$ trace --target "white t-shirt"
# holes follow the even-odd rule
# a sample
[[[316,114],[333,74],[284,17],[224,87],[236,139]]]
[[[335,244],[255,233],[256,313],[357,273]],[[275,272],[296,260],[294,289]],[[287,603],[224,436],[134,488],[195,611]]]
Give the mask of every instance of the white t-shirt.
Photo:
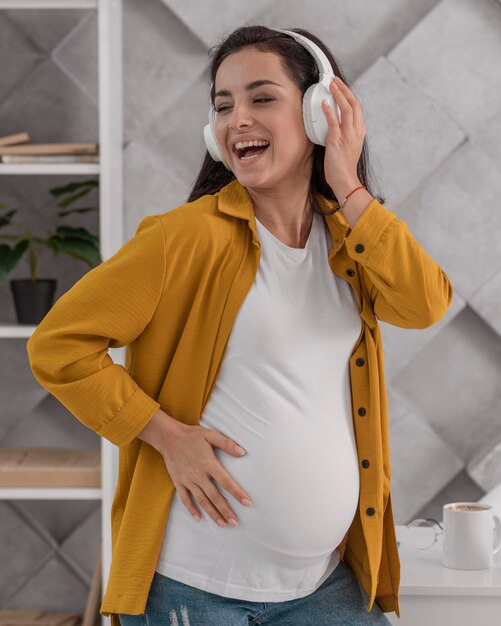
[[[348,283],[334,274],[329,266],[330,234],[321,215],[315,213],[306,248],[293,248],[280,241],[256,219],[262,249],[257,276],[236,317],[213,391],[198,423],[228,436],[248,452],[239,458],[214,447],[216,457],[252,500],[251,507],[245,507],[216,482],[214,482],[238,517],[238,527],[221,527],[194,501],[203,518],[196,522],[175,491],[156,570],[161,574],[194,587],[229,598],[276,602],[305,597],[317,589],[339,564],[339,546],[355,515],[359,496],[359,468],[353,424],[348,360],[362,329],[356,293]]]

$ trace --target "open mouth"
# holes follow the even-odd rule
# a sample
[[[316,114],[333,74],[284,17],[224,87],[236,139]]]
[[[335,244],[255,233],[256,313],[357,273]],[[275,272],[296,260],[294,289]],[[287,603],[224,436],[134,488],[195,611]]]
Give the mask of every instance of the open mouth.
[[[235,153],[240,161],[249,161],[257,158],[265,152],[269,147],[270,143],[260,142],[248,142],[252,145],[245,145],[242,147],[237,147],[239,144],[235,144],[233,148],[234,153]],[[257,143],[261,144],[263,145],[254,145]],[[245,144],[247,142],[241,142]]]

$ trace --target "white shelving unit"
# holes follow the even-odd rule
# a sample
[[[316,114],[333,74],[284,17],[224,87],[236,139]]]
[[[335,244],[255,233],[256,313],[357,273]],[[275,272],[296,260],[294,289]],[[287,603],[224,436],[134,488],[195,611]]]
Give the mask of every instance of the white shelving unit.
[[[98,488],[30,488],[32,487],[20,488],[0,488],[0,499],[4,499],[12,500],[17,499],[24,500],[28,499],[69,500],[79,499],[88,500],[98,500],[102,498],[103,490]]]
[[[122,0],[0,0],[0,9],[96,9],[98,21],[99,138],[100,164],[0,164],[0,175],[83,175],[94,174],[99,176],[99,228],[100,250],[103,260],[109,259],[123,244],[122,134]],[[117,478],[118,450],[107,440],[101,437],[101,488],[95,488],[0,488],[0,499],[9,500],[21,499],[74,500],[101,500],[101,526],[102,568],[101,601],[106,588],[111,561],[111,525],[110,512]],[[36,326],[14,324],[0,325],[0,341],[12,338],[29,338]],[[110,349],[110,356],[115,362],[124,364],[124,349]],[[110,623],[110,618],[102,616],[102,626]]]
[[[58,164],[16,164],[0,163],[0,174],[7,174],[11,175],[15,174],[30,175],[59,175],[64,174],[69,175],[100,174],[100,164],[80,164],[76,163]]]

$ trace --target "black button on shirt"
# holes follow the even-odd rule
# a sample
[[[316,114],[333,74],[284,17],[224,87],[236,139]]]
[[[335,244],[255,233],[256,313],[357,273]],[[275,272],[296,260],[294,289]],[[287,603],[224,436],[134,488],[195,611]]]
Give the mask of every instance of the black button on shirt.
[[[366,511],[367,515],[372,516],[375,514],[375,509],[371,507],[370,507],[366,509]]]
[[[365,459],[363,459],[361,465],[362,463],[362,467],[366,468],[369,467],[369,461]]]
[[[358,409],[358,414],[361,416],[365,416],[366,414],[366,409],[363,407],[362,407]]]
[[[357,358],[356,361],[356,365],[360,367],[364,365],[365,363],[364,359],[362,358]]]
[[[346,271],[347,274],[351,277],[353,277],[355,275],[355,271],[351,268],[348,268]]]
[[[355,250],[357,253],[361,253],[364,252],[365,248],[364,245],[359,243],[355,246]]]

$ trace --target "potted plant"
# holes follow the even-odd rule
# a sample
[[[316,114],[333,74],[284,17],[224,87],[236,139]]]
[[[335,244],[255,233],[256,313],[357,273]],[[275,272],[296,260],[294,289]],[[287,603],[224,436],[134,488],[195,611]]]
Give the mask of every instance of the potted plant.
[[[44,248],[49,248],[55,254],[63,253],[80,260],[92,267],[102,262],[100,254],[98,237],[90,233],[84,228],[77,228],[61,225],[44,237],[35,235],[30,228],[25,228],[24,232],[15,234],[0,234],[0,284],[5,281],[7,275],[27,253],[30,271],[30,278],[10,280],[10,285],[14,300],[18,322],[22,324],[38,324],[52,306],[58,280],[47,278],[39,278],[39,261],[40,251]],[[97,180],[86,180],[52,188],[48,191],[58,200],[56,204],[60,207],[57,215],[64,217],[72,213],[80,213],[97,210],[95,207],[67,208],[73,203],[83,197],[99,184]],[[3,204],[0,208],[0,229],[14,224],[11,220],[17,211]],[[1,241],[10,241],[11,245],[5,243]]]

